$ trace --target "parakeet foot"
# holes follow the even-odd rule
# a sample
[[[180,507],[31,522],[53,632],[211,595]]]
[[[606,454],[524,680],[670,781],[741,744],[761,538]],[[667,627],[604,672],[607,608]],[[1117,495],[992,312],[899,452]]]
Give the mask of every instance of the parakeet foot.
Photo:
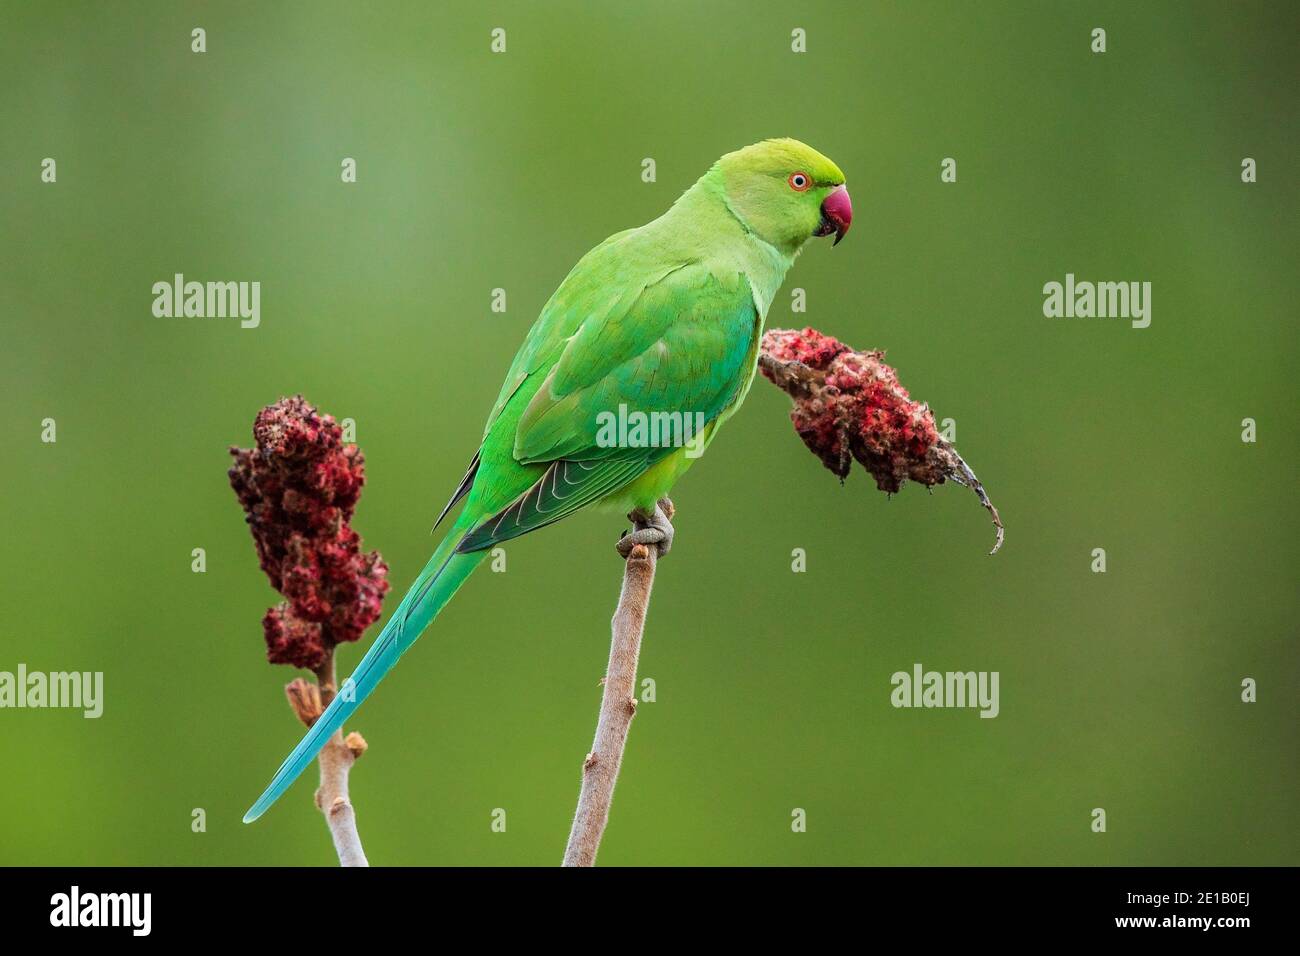
[[[625,560],[636,545],[655,545],[659,557],[665,556],[671,548],[675,532],[671,520],[675,510],[670,499],[665,497],[659,501],[653,514],[648,515],[640,511],[631,512],[627,517],[634,523],[634,529],[622,536],[615,547]]]

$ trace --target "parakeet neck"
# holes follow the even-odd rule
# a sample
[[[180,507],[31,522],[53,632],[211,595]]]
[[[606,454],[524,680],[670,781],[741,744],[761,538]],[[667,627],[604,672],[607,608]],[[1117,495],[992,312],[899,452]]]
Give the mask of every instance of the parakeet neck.
[[[682,195],[660,221],[666,229],[698,246],[694,251],[702,258],[746,273],[764,317],[800,249],[783,249],[769,243],[755,233],[731,208],[716,170],[704,176]]]

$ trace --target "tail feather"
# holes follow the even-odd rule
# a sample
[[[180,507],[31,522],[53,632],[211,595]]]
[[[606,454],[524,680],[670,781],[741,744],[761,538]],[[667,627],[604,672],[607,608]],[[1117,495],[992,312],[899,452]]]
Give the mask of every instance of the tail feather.
[[[277,771],[268,787],[243,817],[243,822],[250,823],[257,819],[280,797],[315,758],[328,740],[359,707],[486,556],[486,551],[459,554],[454,551],[464,531],[458,525],[439,546],[378,637],[334,699]]]

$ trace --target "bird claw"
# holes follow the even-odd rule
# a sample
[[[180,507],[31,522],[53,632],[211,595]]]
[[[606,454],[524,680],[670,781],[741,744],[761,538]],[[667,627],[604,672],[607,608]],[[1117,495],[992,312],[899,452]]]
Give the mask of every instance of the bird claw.
[[[634,511],[627,516],[634,523],[634,529],[621,537],[616,546],[618,553],[626,560],[637,545],[656,545],[658,558],[665,556],[671,548],[675,532],[671,520],[675,512],[672,502],[666,497],[659,501],[653,514],[647,516],[644,512]]]

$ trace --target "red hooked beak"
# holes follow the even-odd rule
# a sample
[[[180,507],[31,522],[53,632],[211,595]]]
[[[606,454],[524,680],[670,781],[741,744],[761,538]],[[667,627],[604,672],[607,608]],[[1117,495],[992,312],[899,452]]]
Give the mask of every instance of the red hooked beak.
[[[843,184],[833,190],[824,200],[821,205],[822,219],[815,236],[827,236],[834,233],[836,237],[833,245],[837,245],[848,231],[852,220],[852,208],[850,196]]]

